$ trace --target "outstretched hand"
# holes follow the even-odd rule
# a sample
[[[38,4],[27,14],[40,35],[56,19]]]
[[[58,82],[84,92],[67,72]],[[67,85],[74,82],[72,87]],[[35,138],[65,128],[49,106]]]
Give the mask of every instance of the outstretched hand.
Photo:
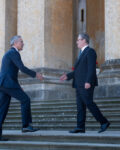
[[[67,80],[67,75],[65,74],[63,74],[60,78],[61,81]]]
[[[43,80],[43,77],[41,73],[36,73],[36,78],[40,80]]]
[[[85,83],[85,89],[89,89],[91,86],[91,84],[89,83]]]

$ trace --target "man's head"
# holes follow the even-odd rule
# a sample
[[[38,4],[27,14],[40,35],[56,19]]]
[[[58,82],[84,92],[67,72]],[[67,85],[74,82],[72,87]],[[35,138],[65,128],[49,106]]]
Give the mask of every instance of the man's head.
[[[85,33],[81,33],[83,34],[79,34],[78,37],[77,41],[76,44],[77,42],[77,47],[80,49],[85,46],[89,44],[89,36]]]
[[[20,52],[23,48],[24,44],[21,36],[15,35],[17,36],[12,37],[10,41],[11,48],[13,46],[19,50]]]

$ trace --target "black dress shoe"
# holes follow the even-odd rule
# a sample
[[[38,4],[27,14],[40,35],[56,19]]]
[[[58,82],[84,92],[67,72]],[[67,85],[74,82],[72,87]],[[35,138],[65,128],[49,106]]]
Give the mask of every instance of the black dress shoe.
[[[25,132],[23,133],[28,132],[34,132],[39,130],[32,127],[33,126],[29,126],[25,128],[22,128],[22,132]]]
[[[78,128],[74,128],[76,129],[69,131],[69,133],[85,133],[85,129]]]
[[[110,125],[110,123],[108,122],[106,123],[101,125],[101,127],[100,131],[97,132],[100,133],[106,131],[107,129]]]
[[[0,141],[8,141],[8,138],[7,138],[0,136]]]

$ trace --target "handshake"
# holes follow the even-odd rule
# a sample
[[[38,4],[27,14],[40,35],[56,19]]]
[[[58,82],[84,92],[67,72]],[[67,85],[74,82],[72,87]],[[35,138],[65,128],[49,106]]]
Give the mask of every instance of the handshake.
[[[67,75],[65,73],[60,77],[60,81],[64,81],[67,80]]]
[[[40,80],[43,80],[44,78],[41,73],[36,73],[36,78]],[[64,74],[60,77],[60,81],[62,81],[67,80],[67,76],[68,75]]]
[[[36,73],[36,78],[40,80],[43,80],[44,78],[41,73]]]

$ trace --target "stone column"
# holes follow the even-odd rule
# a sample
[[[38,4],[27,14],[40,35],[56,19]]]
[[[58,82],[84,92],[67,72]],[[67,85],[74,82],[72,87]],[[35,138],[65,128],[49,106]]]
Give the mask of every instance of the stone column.
[[[44,65],[44,54],[45,50],[44,45],[44,17],[45,11],[44,7],[45,3],[45,0],[20,0],[20,1],[18,0],[18,34],[22,36],[25,44],[23,52],[21,53],[24,62],[28,67],[33,68],[43,67]]]
[[[120,0],[105,0],[105,62],[102,66],[102,71],[99,76],[99,85],[98,92],[99,96],[106,97],[120,97],[120,59]]]
[[[59,76],[67,70],[71,71],[73,58],[73,21],[73,0],[18,0],[18,34],[22,36],[25,43],[24,49],[21,53],[23,61],[28,67],[36,69],[36,67],[38,71],[42,71],[45,77],[43,83],[39,82],[34,79],[33,81],[27,80],[23,80],[25,81],[20,83],[24,85],[24,89],[25,89],[33,93],[38,91],[39,98],[43,99],[48,98],[61,98],[74,96],[71,91],[71,84],[62,82],[62,84],[59,80]]]
[[[0,63],[1,65],[1,60],[6,50],[7,51],[10,47],[10,46],[9,42],[11,37],[17,34],[17,1],[15,0],[9,0],[11,1],[5,0],[1,0],[0,3],[0,21],[1,19],[0,24]]]
[[[118,59],[120,59],[120,0],[105,0],[105,60]]]
[[[22,56],[25,63],[27,65],[32,68],[36,68],[43,67],[47,68],[66,69],[70,69],[72,66],[72,53],[73,55],[72,49],[73,45],[72,41],[73,29],[72,23],[73,25],[73,0],[34,0],[36,1],[30,0],[22,0],[18,1],[18,34],[20,34],[23,38],[25,43],[24,52],[22,52]]]
[[[14,37],[12,36],[17,35],[17,0],[9,0],[11,1],[5,0],[6,1],[6,5],[5,10],[6,8],[5,13],[6,13],[5,16],[5,48],[6,52],[10,47],[10,43],[9,45],[11,37]]]
[[[0,21],[1,19],[0,23],[1,21],[0,26],[0,63],[1,65],[1,60],[3,55],[5,51],[5,0],[1,0],[0,3]]]

